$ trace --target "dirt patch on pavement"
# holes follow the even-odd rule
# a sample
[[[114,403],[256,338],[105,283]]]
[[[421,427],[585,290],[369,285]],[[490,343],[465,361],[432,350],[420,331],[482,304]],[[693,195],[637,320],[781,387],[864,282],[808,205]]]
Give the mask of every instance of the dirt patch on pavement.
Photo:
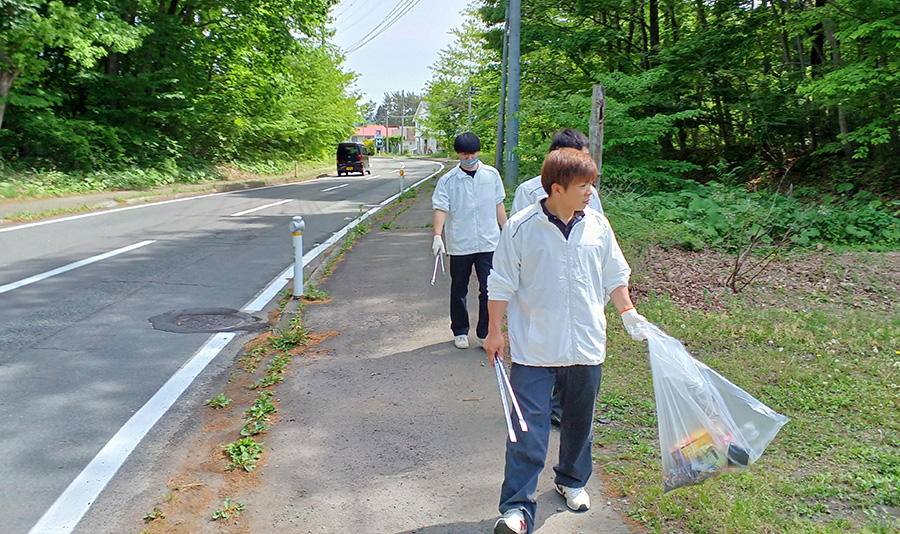
[[[222,446],[241,439],[241,429],[246,421],[244,410],[253,405],[261,390],[250,387],[266,374],[266,360],[276,354],[253,358],[250,354],[256,349],[267,346],[273,337],[271,332],[264,332],[243,346],[246,359],[239,362],[223,394],[234,401],[222,409],[205,408],[198,414],[198,420],[202,433],[194,442],[172,453],[174,458],[181,458],[175,471],[180,474],[169,481],[166,493],[148,508],[140,534],[250,534],[249,526],[240,518],[247,510],[238,510],[241,494],[260,485],[258,474],[260,467],[266,464],[267,450],[265,446],[252,472],[239,468],[227,470],[232,461]],[[292,358],[314,358],[321,353],[313,348],[323,341],[341,333],[334,331],[309,334],[306,344],[297,346],[288,353]],[[259,444],[264,445],[266,431],[253,437]],[[230,518],[212,519],[220,511],[230,512]],[[277,410],[268,422],[270,428],[278,422]],[[278,408],[277,394],[270,401]],[[289,369],[282,374],[289,377]]]

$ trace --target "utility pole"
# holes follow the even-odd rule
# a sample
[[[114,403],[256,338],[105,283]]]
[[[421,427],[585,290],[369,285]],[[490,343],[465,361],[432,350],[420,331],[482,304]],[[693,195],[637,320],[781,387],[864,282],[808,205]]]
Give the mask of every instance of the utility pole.
[[[501,85],[497,127],[497,140],[495,152],[495,167],[502,175],[503,171],[504,151],[504,129],[505,123],[507,71],[508,53],[509,15],[509,4],[507,3],[504,23],[502,51]]]
[[[401,95],[400,112],[401,116],[400,145],[400,154],[403,155],[403,150],[405,138],[405,103],[404,105],[405,97],[405,90],[401,90]]]
[[[518,179],[518,157],[515,151],[518,146],[519,128],[518,119],[520,88],[520,44],[521,22],[521,0],[508,0],[509,16],[509,97],[507,125],[507,142],[505,148],[506,170],[504,178],[505,185],[511,188]]]
[[[599,188],[602,174],[602,158],[604,131],[605,107],[605,87],[600,85],[593,85],[592,94],[592,106],[590,122],[590,152],[599,172],[595,186]]]
[[[471,120],[471,105],[472,87],[470,83],[467,86],[468,109],[467,120],[467,131],[470,132],[472,131]]]

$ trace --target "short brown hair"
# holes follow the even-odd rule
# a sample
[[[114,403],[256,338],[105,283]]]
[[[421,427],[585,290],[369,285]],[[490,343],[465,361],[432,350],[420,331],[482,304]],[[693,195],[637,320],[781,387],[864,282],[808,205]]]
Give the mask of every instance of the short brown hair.
[[[590,155],[580,150],[573,148],[560,148],[549,153],[543,162],[541,174],[541,182],[546,194],[550,194],[552,184],[557,183],[564,188],[568,188],[573,182],[593,182],[598,176],[597,167]]]

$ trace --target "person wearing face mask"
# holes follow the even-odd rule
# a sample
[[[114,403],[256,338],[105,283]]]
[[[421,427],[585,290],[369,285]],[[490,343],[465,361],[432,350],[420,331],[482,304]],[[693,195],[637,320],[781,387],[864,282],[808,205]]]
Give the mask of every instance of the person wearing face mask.
[[[480,139],[473,133],[467,132],[457,136],[453,145],[461,162],[439,179],[432,197],[434,211],[432,252],[436,255],[446,253],[450,258],[450,316],[455,348],[464,349],[469,347],[468,336],[470,325],[466,301],[473,266],[479,282],[479,309],[474,345],[481,347],[488,332],[487,279],[491,270],[493,253],[500,237],[500,230],[507,220],[504,204],[505,190],[501,177],[496,169],[479,161]]]

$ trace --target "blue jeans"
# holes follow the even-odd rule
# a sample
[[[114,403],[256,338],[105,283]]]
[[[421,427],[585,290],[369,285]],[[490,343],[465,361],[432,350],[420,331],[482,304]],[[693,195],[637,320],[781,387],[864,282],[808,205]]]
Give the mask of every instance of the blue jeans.
[[[467,307],[467,297],[469,282],[474,267],[479,284],[479,305],[478,320],[476,326],[476,336],[482,339],[486,338],[488,330],[487,291],[487,279],[492,268],[493,251],[466,255],[450,256],[450,274],[451,278],[450,301],[451,330],[455,336],[468,334],[470,325]]]
[[[539,475],[543,468],[547,454],[550,428],[551,395],[554,383],[559,391],[560,403],[563,413],[560,429],[559,461],[555,468],[555,483],[570,487],[584,487],[592,472],[592,448],[594,408],[602,377],[601,366],[536,367],[513,364],[510,374],[510,380],[529,430],[523,433],[515,423],[517,443],[507,442],[505,471],[499,507],[501,514],[513,508],[524,510],[530,532],[533,528],[536,506],[535,494]]]

